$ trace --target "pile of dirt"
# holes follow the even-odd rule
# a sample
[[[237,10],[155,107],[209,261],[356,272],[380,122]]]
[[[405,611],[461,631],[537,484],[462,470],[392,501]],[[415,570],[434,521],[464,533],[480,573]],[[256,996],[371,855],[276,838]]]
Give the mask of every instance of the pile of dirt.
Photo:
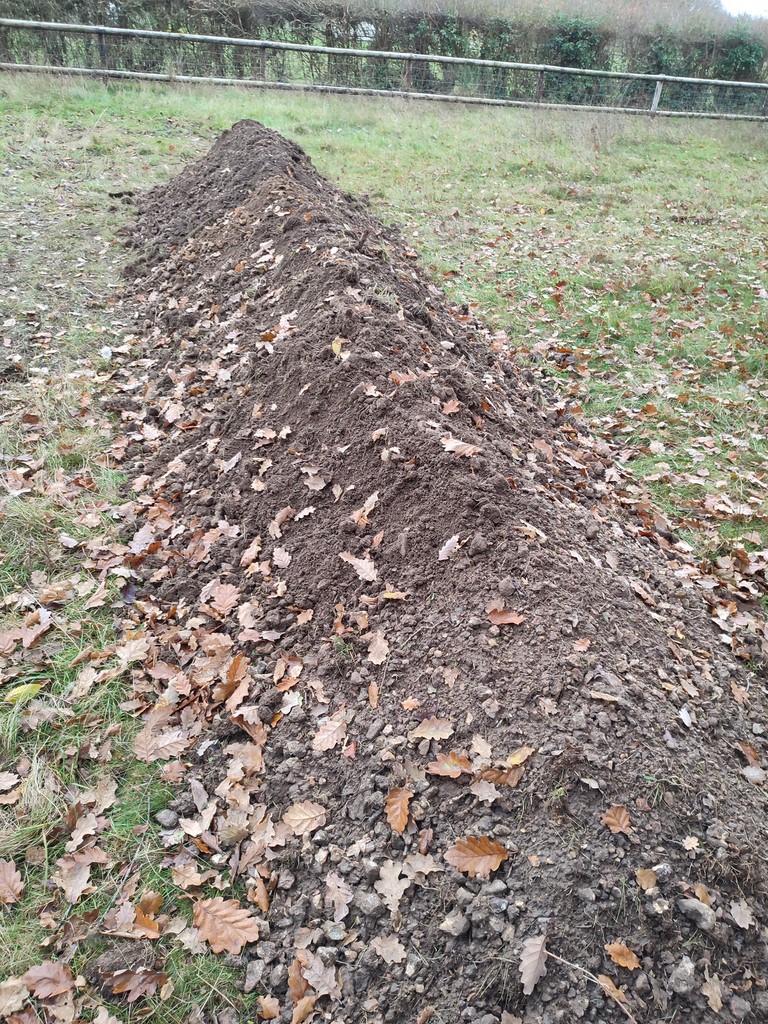
[[[120,408],[136,479],[131,565],[142,572],[133,637],[145,661],[133,674],[147,722],[136,747],[147,760],[164,759],[182,794],[162,818],[173,876],[191,892],[246,889],[261,935],[241,952],[246,990],[279,1001],[280,1020],[423,1021],[716,1020],[766,1015],[766,930],[764,685],[715,630],[683,547],[625,516],[610,493],[619,475],[609,450],[505,356],[503,341],[447,302],[394,231],[318,175],[300,149],[248,120],[225,134],[202,161],[140,200],[132,242],[140,251],[126,298],[145,346],[141,377],[126,371]],[[524,941],[530,962],[546,934],[547,973],[526,996],[519,967]]]

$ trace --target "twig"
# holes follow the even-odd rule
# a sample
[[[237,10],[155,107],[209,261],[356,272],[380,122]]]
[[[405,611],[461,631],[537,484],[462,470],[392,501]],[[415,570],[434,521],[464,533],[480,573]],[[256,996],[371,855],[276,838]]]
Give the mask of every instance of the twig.
[[[599,986],[604,994],[611,998],[627,1017],[632,1024],[638,1024],[636,1019],[627,1007],[623,1004],[619,998],[615,995],[600,982],[599,978],[586,969],[579,965],[571,962],[547,950],[546,955],[550,958],[560,963],[580,972],[591,981]]]

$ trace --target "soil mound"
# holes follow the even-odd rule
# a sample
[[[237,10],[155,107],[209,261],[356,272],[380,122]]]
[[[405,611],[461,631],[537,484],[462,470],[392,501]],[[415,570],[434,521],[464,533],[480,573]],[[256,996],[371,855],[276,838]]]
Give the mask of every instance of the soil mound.
[[[136,524],[130,550],[146,581],[137,599],[137,631],[151,648],[134,681],[148,711],[138,745],[147,759],[167,758],[183,792],[164,821],[173,875],[245,886],[261,935],[242,954],[246,990],[278,1000],[282,1022],[312,1007],[317,1019],[340,1021],[511,1021],[716,1020],[768,1013],[766,962],[764,692],[749,666],[720,641],[681,547],[625,517],[610,493],[619,475],[609,451],[504,355],[504,342],[449,304],[421,272],[412,251],[364,207],[319,177],[302,151],[254,122],[240,122],[220,139],[207,157],[141,201],[132,241],[142,249],[129,296],[146,339],[143,391],[128,380],[123,412],[135,462]],[[528,995],[536,975],[542,935],[555,958]]]

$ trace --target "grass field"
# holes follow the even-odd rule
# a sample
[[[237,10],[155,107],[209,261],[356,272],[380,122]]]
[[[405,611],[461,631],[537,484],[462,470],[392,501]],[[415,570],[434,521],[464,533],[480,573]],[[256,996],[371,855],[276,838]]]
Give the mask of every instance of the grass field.
[[[130,758],[133,729],[113,624],[122,609],[120,575],[91,572],[96,553],[119,541],[119,524],[109,511],[119,500],[120,469],[107,455],[112,427],[99,402],[109,392],[110,350],[121,346],[131,325],[115,321],[109,302],[125,258],[115,234],[131,212],[110,195],[159,183],[206,150],[217,133],[241,117],[255,117],[299,141],[324,173],[350,191],[368,193],[383,220],[398,223],[446,290],[491,323],[602,435],[618,444],[627,471],[626,502],[652,503],[701,555],[727,574],[729,561],[767,546],[768,441],[768,137],[762,125],[673,122],[568,113],[474,109],[223,90],[116,87],[20,77],[0,77],[0,447],[6,484],[0,520],[0,630],[43,625],[31,610],[42,604],[52,615],[44,634],[8,664],[0,697],[0,768],[21,774],[20,797],[0,808],[0,857],[15,857],[28,883],[21,903],[0,920],[0,955],[12,973],[38,961],[46,924],[37,921],[56,889],[52,877],[66,837],[59,828],[72,795],[105,777],[120,778],[122,797],[112,810],[103,845],[113,861],[75,911],[105,911],[124,885],[126,865],[175,909],[180,895],[157,867],[161,853],[146,820],[164,804],[165,786],[155,770]],[[174,955],[169,969],[176,992],[155,1010],[154,1020],[177,1020],[215,993],[249,1014],[222,959]],[[96,947],[85,943],[72,965],[80,971]],[[83,664],[98,671],[100,682],[85,690]],[[110,738],[110,760],[99,753]]]

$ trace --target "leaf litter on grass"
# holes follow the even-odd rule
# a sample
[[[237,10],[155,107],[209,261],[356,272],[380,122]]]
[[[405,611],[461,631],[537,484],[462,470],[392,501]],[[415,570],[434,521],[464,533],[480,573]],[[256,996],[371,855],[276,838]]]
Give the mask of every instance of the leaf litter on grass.
[[[301,152],[254,125],[240,124],[201,163],[141,205],[138,260],[126,306],[150,309],[158,326],[146,340],[149,365],[120,367],[115,390],[147,396],[121,409],[124,431],[114,448],[135,460],[133,533],[115,563],[142,578],[123,631],[146,752],[181,789],[165,819],[166,867],[188,882],[215,949],[241,949],[275,993],[263,997],[271,1015],[275,998],[297,1020],[328,1004],[383,1020],[391,976],[400,980],[395,1012],[420,1012],[432,970],[418,951],[440,950],[443,1009],[464,1005],[473,960],[498,950],[521,953],[520,938],[553,908],[564,871],[600,886],[606,909],[622,873],[596,867],[595,849],[642,869],[661,846],[682,892],[714,876],[715,906],[736,892],[730,872],[755,871],[754,849],[740,824],[759,821],[759,789],[733,775],[733,747],[763,698],[742,664],[714,643],[696,589],[712,590],[681,544],[667,540],[668,567],[653,548],[661,535],[621,514],[616,498],[620,469],[562,411],[547,419],[545,398],[508,363],[482,326],[451,309],[368,213],[318,178]],[[722,750],[722,767],[708,779],[712,803],[699,810],[675,782],[655,806],[638,791],[638,778],[675,778],[673,751],[691,765],[705,742]],[[137,943],[175,934],[152,892],[131,896],[127,885],[104,930]],[[691,860],[678,837],[713,827],[730,838],[729,871]],[[662,1000],[671,1000],[658,954],[665,941],[649,916],[632,921]],[[556,905],[557,943],[576,958],[594,938],[588,921]],[[633,802],[632,826],[605,840],[605,803],[577,780],[590,774],[607,797]],[[332,865],[355,906],[355,929],[324,915]],[[525,615],[510,632],[487,617],[513,577]],[[280,936],[289,986],[265,973],[260,929]],[[99,812],[83,807],[72,816],[72,856],[99,834]],[[446,936],[438,928],[442,900],[456,900],[461,886],[469,929]],[[482,809],[471,797],[471,777],[499,785],[512,771],[515,789]],[[317,482],[312,516],[277,522],[276,508],[301,508],[306,464]],[[718,702],[720,720],[679,721],[680,696],[694,708],[699,697]],[[460,451],[447,449],[439,417],[466,412]],[[725,934],[711,961],[721,975],[740,969]],[[627,742],[639,725],[635,708],[666,731],[652,741]],[[577,853],[561,841],[560,814],[590,838]],[[252,453],[269,448],[271,464],[262,489],[253,489]],[[436,552],[455,528],[472,540],[437,566]],[[518,998],[488,989],[471,998],[480,1009]],[[737,653],[755,642],[756,624],[745,619],[734,641]],[[166,263],[163,287],[142,278],[149,258]],[[355,510],[375,492],[376,534]],[[232,189],[212,189],[222,165],[238,167]],[[724,823],[712,813],[726,793],[738,803]],[[737,916],[764,911],[755,885]],[[523,916],[506,914],[512,892],[527,894]],[[245,576],[237,569],[255,535],[261,540]],[[397,788],[414,794],[403,809],[386,805]],[[582,625],[595,641],[586,652],[572,649]],[[371,634],[386,638],[387,653],[370,659]],[[247,284],[249,251],[268,256]],[[339,531],[356,576],[339,566]],[[467,683],[451,691],[445,673],[459,670]],[[460,766],[429,781],[428,764]],[[436,871],[448,879],[439,896],[429,877]],[[332,641],[341,634],[349,655],[338,658]],[[326,338],[345,338],[342,361]],[[140,978],[119,990],[144,995]],[[548,995],[563,999],[567,986],[561,979]],[[511,539],[522,522],[533,536]],[[693,927],[676,917],[676,935]],[[262,915],[246,908],[244,889]]]

